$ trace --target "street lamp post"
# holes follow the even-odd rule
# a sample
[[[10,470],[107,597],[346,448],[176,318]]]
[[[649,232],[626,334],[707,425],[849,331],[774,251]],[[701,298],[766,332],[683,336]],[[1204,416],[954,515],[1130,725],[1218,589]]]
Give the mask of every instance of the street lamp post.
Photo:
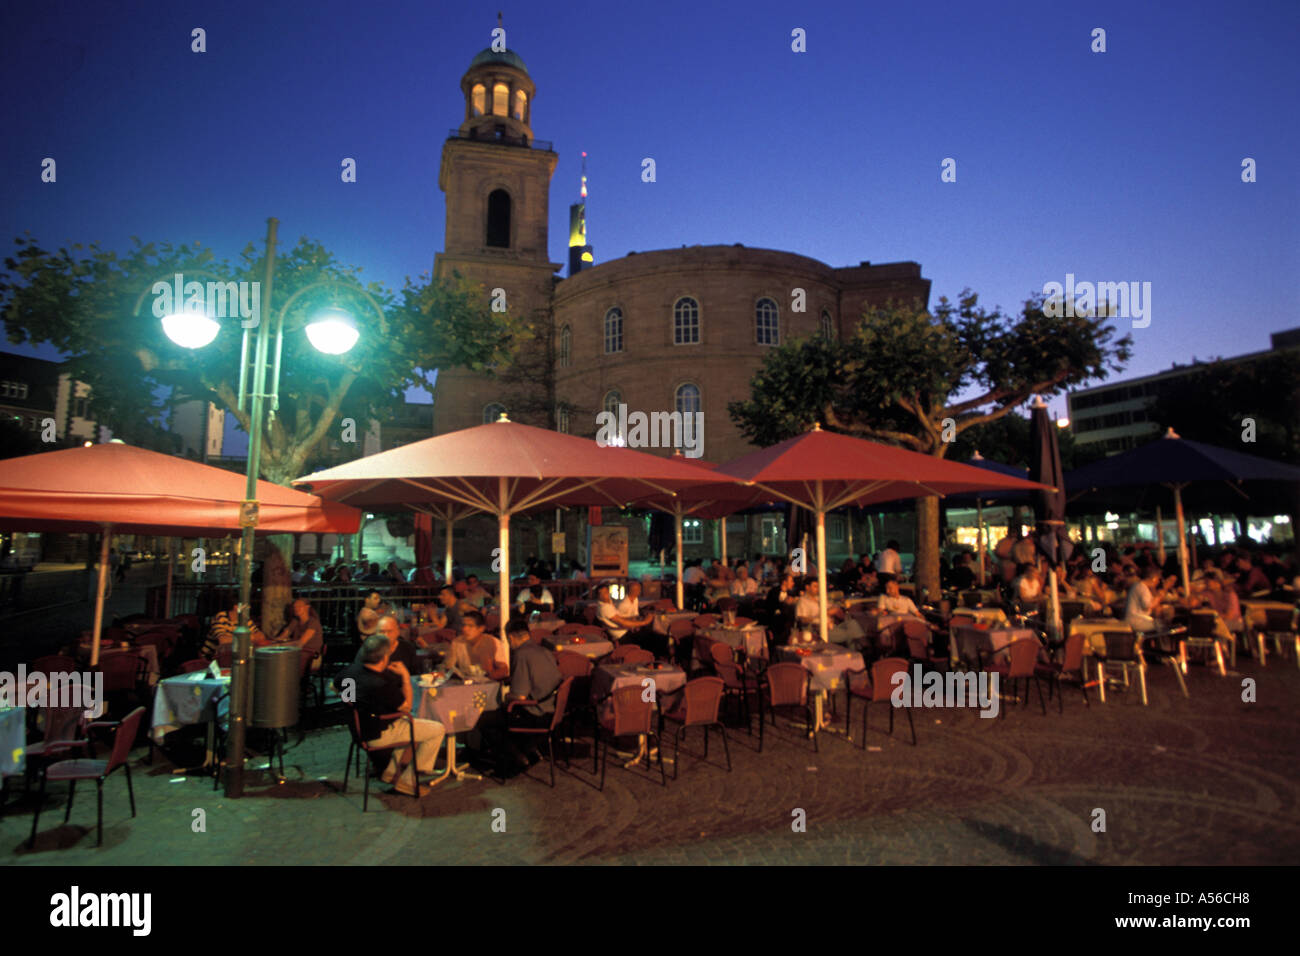
[[[297,291],[278,311],[271,309],[273,277],[278,220],[268,219],[265,279],[259,298],[264,313],[276,315],[274,358],[268,392],[267,376],[271,348],[269,323],[257,316],[252,375],[248,376],[249,331],[246,326],[240,351],[239,408],[249,399],[249,444],[246,473],[246,490],[240,513],[241,534],[239,619],[233,640],[226,785],[224,794],[232,799],[242,796],[246,736],[250,713],[251,683],[251,622],[252,560],[258,516],[257,484],[260,473],[262,443],[268,397],[272,416],[278,409],[278,391],[284,318],[291,305],[307,291],[336,282],[316,282]],[[351,318],[338,309],[332,309],[309,326],[308,337],[314,347],[328,354],[342,354],[350,349],[359,335]],[[180,345],[192,348],[205,346],[213,338],[212,334],[186,340],[181,333],[185,316],[168,316],[163,322],[166,334]],[[356,289],[377,312],[382,330],[384,318],[382,309],[364,289]],[[200,322],[204,316],[189,314]]]

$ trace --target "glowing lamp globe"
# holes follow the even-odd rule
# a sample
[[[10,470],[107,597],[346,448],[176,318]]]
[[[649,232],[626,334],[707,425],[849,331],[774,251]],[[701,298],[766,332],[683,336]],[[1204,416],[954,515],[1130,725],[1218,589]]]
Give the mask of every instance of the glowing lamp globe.
[[[172,342],[187,349],[198,349],[206,346],[214,340],[221,327],[215,319],[198,312],[184,312],[165,316],[161,321],[165,333]]]
[[[306,334],[313,347],[324,354],[339,355],[348,352],[357,342],[360,334],[352,317],[340,309],[329,309],[316,316],[306,328]]]

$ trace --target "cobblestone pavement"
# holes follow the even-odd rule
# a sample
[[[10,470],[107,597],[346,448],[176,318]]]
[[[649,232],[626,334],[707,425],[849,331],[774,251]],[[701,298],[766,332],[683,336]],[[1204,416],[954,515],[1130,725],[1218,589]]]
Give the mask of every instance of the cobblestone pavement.
[[[819,754],[788,729],[769,736],[763,754],[742,728],[729,733],[734,772],[726,773],[716,737],[708,765],[687,754],[678,782],[611,765],[604,793],[596,790],[589,755],[548,789],[544,762],[505,786],[490,780],[447,783],[417,802],[375,782],[369,813],[362,815],[359,783],[339,792],[348,737],[342,726],[313,731],[287,754],[285,785],[254,772],[246,799],[227,801],[206,778],[175,778],[162,758],[149,767],[143,747],[133,754],[138,816],[130,819],[124,779],[106,783],[104,847],[95,849],[93,794],[85,784],[66,826],[62,787],[52,790],[34,850],[24,849],[31,823],[30,804],[13,798],[0,827],[0,861],[11,865],[164,864],[495,864],[531,863],[712,864],[1294,864],[1300,856],[1297,743],[1300,674],[1293,662],[1276,660],[1265,670],[1248,661],[1226,680],[1193,665],[1185,701],[1167,669],[1152,669],[1150,707],[1142,707],[1135,688],[1085,708],[1077,692],[1067,693],[1063,717],[1052,702],[1045,717],[1031,688],[1032,705],[995,720],[953,710],[916,711],[918,746],[911,747],[905,727],[889,739],[885,706],[874,705],[868,752],[838,734],[823,735]],[[1257,678],[1258,703],[1242,703],[1242,677]],[[1092,830],[1095,809],[1105,810],[1105,833]],[[806,833],[791,827],[797,810],[806,813]],[[206,832],[193,831],[198,808],[206,814]],[[687,743],[697,756],[701,748],[697,731]]]

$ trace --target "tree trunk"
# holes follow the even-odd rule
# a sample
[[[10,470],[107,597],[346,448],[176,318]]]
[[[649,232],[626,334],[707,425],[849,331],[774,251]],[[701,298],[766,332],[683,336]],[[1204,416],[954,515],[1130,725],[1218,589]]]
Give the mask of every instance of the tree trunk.
[[[260,626],[265,634],[272,637],[282,628],[287,618],[285,610],[292,600],[292,585],[291,574],[294,537],[290,534],[267,536],[261,550],[264,555],[261,614]]]
[[[940,592],[939,573],[939,521],[940,499],[934,495],[916,499],[916,537],[915,562],[912,578],[919,588],[928,589],[930,599],[937,600]],[[918,602],[921,597],[918,590]]]

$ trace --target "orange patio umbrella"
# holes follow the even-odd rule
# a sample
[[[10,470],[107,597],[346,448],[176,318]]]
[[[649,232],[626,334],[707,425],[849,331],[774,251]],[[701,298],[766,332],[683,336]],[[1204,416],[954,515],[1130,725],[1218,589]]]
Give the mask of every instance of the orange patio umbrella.
[[[243,475],[184,459],[114,442],[14,458],[0,462],[0,528],[21,531],[58,531],[68,533],[103,533],[96,597],[91,664],[97,665],[111,532],[173,536],[216,537],[240,530],[245,508],[246,479]],[[258,485],[257,531],[261,534],[305,532],[348,534],[358,531],[362,516],[358,510],[262,480]]]

